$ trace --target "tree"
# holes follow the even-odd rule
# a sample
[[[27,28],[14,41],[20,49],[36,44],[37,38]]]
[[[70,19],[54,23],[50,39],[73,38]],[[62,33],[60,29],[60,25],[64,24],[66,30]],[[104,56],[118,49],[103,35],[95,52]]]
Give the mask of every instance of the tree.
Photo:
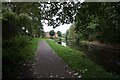
[[[47,20],[49,22],[47,23],[46,24],[49,26],[53,26],[53,28],[55,28],[60,25],[66,23],[68,24],[73,22],[74,20],[75,22],[75,18],[77,10],[80,8],[81,3],[79,2],[74,3],[74,2],[50,2],[51,3],[47,2],[30,2],[32,3],[27,2],[23,2],[17,3],[12,2],[10,3],[3,3],[3,6],[6,6],[7,9],[11,9],[14,12],[18,14],[22,13],[26,13],[34,19],[34,17],[36,17],[40,20],[38,21],[41,22],[41,19],[45,24],[45,22],[43,21]]]
[[[19,31],[17,24],[18,24],[17,20],[18,22],[18,18],[17,14],[14,13],[9,11],[7,11],[3,13],[2,22],[2,31],[3,39],[8,39],[17,35],[19,33],[18,29]]]
[[[75,24],[76,22],[75,28],[76,26],[75,30],[77,33],[81,33],[83,35],[84,39],[91,40],[98,40],[102,42],[113,43],[119,43],[120,37],[120,35],[117,34],[120,34],[120,27],[117,26],[119,26],[120,18],[120,13],[118,12],[119,10],[118,8],[120,7],[120,3],[114,3],[108,2],[110,3],[83,3],[82,2],[81,7],[78,11],[76,16],[76,20]],[[111,36],[108,36],[109,35]]]
[[[66,36],[66,40],[70,40],[75,42],[79,42],[79,39],[83,40],[82,39],[81,35],[80,37],[81,34],[79,34],[75,33],[75,24],[73,24],[73,26],[72,24],[68,30],[67,29]]]
[[[59,37],[63,35],[62,34],[60,31],[57,31],[57,33]]]
[[[8,3],[4,3],[3,1],[3,6],[2,4],[3,8],[2,13],[5,13],[7,11],[13,12],[17,15],[19,20],[18,19],[19,23],[18,21],[19,24],[18,25],[20,29],[19,29],[21,32],[22,27],[26,27],[24,28],[26,29],[30,32],[28,34],[31,36],[35,35],[35,34],[39,36],[41,35],[42,37],[43,31],[43,26],[41,22],[40,6],[41,5],[37,2],[30,3],[28,2],[22,2],[18,3],[20,2],[13,3],[15,2]]]
[[[49,33],[51,37],[52,35],[52,39],[55,34],[54,30],[51,30]]]
[[[25,29],[23,30],[25,30],[24,34],[25,34],[27,29],[28,31],[28,33],[31,34],[32,30],[32,20],[28,14],[21,13],[19,16],[18,23],[19,23],[19,27],[21,27],[20,31],[21,29],[21,34],[23,32],[22,28],[24,27]]]
[[[41,17],[43,21],[46,20],[49,22],[45,24],[48,24],[48,26],[53,26],[53,28],[55,28],[60,25],[66,23],[68,24],[73,22],[74,20],[75,22],[75,18],[77,10],[80,8],[80,4],[82,3],[78,2],[77,3],[71,2],[60,2],[62,3],[58,2],[49,2],[51,3],[47,2],[42,2],[41,4],[40,2],[41,8],[41,15],[42,13]]]
[[[23,3],[2,3],[4,4],[2,5],[7,7],[5,9],[9,10],[9,9],[19,15],[19,14],[23,13],[27,13],[32,19],[32,25],[33,29],[36,29],[37,29],[37,33],[38,31],[39,33],[38,29],[41,33],[43,31],[42,24],[42,22],[46,23],[49,26],[53,26],[53,28],[55,28],[60,25],[65,23],[69,24],[70,23],[75,22],[75,31],[76,33],[80,33],[83,35],[84,39],[93,40],[97,39],[98,40],[105,42],[119,42],[120,39],[118,34],[120,34],[120,13],[120,3],[110,3],[112,2],[106,3],[88,3],[82,2],[84,3],[76,2],[78,3],[70,2],[60,2],[62,3],[56,2],[43,2],[39,3],[35,2],[31,3],[27,3],[21,2]],[[39,29],[36,28],[39,26],[40,26],[40,29]],[[35,20],[38,19],[37,21]],[[110,35],[112,36],[107,36]]]

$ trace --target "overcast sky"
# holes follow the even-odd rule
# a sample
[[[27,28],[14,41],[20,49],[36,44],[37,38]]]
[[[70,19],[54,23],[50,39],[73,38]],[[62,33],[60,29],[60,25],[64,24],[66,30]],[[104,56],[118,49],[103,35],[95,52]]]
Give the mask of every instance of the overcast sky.
[[[66,33],[66,30],[69,29],[70,25],[71,27],[71,24],[67,24],[61,25],[57,27],[54,29],[53,28],[52,26],[48,26],[44,24],[44,26],[43,27],[45,32],[50,32],[48,31],[52,30],[56,31],[54,32],[61,31],[62,33]]]

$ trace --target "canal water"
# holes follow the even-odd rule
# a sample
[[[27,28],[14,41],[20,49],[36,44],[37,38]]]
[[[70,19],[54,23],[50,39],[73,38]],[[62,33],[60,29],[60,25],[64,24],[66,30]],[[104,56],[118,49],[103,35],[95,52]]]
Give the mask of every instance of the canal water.
[[[76,44],[72,42],[68,41],[67,40],[67,45],[72,48],[76,49],[80,51],[83,51],[89,59],[93,61],[104,68],[105,69],[109,72],[111,72],[117,75],[120,75],[120,49],[109,49],[96,46],[90,45],[86,45]]]

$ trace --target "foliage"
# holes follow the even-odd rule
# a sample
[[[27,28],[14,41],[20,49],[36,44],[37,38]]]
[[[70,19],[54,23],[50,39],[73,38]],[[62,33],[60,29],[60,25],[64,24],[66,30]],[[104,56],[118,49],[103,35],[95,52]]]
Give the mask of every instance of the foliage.
[[[80,2],[75,3],[73,2],[60,2],[62,3],[58,2],[49,2],[51,3],[47,2],[42,2],[41,4],[40,2],[41,8],[41,15],[42,13],[41,17],[43,21],[46,20],[49,22],[45,24],[48,24],[48,26],[53,26],[53,28],[55,28],[60,25],[66,23],[68,24],[73,22],[74,20],[75,22],[75,16],[77,11],[80,7]]]
[[[62,39],[60,38],[58,38],[58,42],[62,42]]]
[[[19,26],[23,27],[28,28],[31,26],[32,21],[33,20],[29,18],[31,17],[27,14],[21,13],[19,16]]]
[[[27,13],[28,15],[33,17],[33,18],[37,16],[39,16],[38,18],[40,18],[40,8],[39,9],[40,5],[38,2],[30,2],[32,3],[28,2],[9,2],[11,3],[7,2],[3,2],[2,4],[4,8],[5,6],[5,9],[10,10],[13,12],[17,13],[18,15],[22,13]]]
[[[17,36],[15,38],[12,38],[8,40],[4,40],[2,44],[3,44],[3,57],[4,57],[4,54],[6,56],[6,55],[12,55],[12,56],[22,56],[21,58],[24,58],[23,55],[19,54],[19,52],[21,52],[22,49],[25,48],[26,45],[30,44],[30,38],[26,36]],[[13,59],[9,60],[12,61],[13,60],[14,63],[15,61]],[[9,58],[13,58],[13,57],[8,56]],[[17,57],[15,57],[16,59]],[[17,55],[14,55],[17,54]],[[26,55],[26,54],[23,54]],[[4,52],[5,51],[5,53]],[[7,52],[6,52],[7,51]],[[19,58],[18,58],[19,59]],[[17,59],[16,60],[17,60]]]
[[[3,34],[2,32],[3,36],[3,39],[7,39],[16,35],[17,33],[18,35],[18,29],[17,25],[18,21],[18,17],[17,14],[14,13],[9,11],[5,11],[7,12],[4,12],[2,18],[3,16],[2,21],[2,28],[3,32],[2,30]]]
[[[3,76],[6,77],[17,77],[16,75],[20,74],[22,63],[26,62],[26,60],[30,60],[34,55],[34,51],[36,50],[37,46],[38,39],[33,39],[31,38],[35,35],[42,36],[44,32],[43,29],[41,22],[41,17],[38,7],[39,7],[39,3],[11,3],[4,3],[3,1],[2,10],[2,28],[3,38],[2,43],[3,51],[2,49],[3,56],[2,54],[3,64]],[[28,33],[25,32],[28,30]],[[24,28],[24,29],[21,28],[25,27]]]
[[[103,3],[105,2],[101,3],[88,3],[86,2],[81,4],[81,8],[79,9],[77,13],[76,18],[75,24],[72,24],[75,26],[74,35],[76,32],[79,36],[79,39],[90,40],[90,41],[93,40],[98,40],[105,43],[119,43],[120,39],[120,29],[119,25],[120,17],[119,8],[118,10],[120,3]]]
[[[21,72],[21,68],[26,61],[29,61],[33,58],[35,50],[37,49],[37,47],[39,39],[31,39],[30,37],[26,36],[17,36],[17,38],[16,36],[14,40],[14,38],[12,39],[7,40],[2,43],[3,47],[3,52],[1,53],[3,53],[2,57],[3,61],[3,76],[4,78],[8,77],[6,78],[10,77],[17,78],[17,77]]]
[[[48,33],[53,37],[55,34],[54,30],[52,30]]]
[[[53,28],[65,23],[73,23],[71,22],[75,21],[75,31],[78,35],[79,33],[81,38],[81,35],[83,39],[92,40],[100,40],[101,42],[112,43],[119,43],[120,39],[120,31],[119,27],[120,19],[120,9],[119,11],[120,4],[119,2],[115,3],[110,3],[112,2],[107,3],[103,2],[104,3],[88,3],[82,2],[84,3],[76,2],[78,3],[70,2],[60,2],[62,3],[56,2],[43,2],[39,3],[35,2],[31,3],[26,3],[22,2],[20,3],[3,3],[3,6],[5,6],[5,9],[12,11],[18,14],[18,15],[22,13],[27,13],[32,19],[32,27],[30,33],[34,35],[37,34],[41,35],[43,34],[43,30],[41,21],[47,24],[49,25],[47,26],[53,26]],[[39,29],[38,27],[39,25]],[[108,36],[109,35],[111,36]]]
[[[68,29],[66,33],[67,33],[66,36],[66,40],[70,40],[74,42],[79,42],[79,40],[83,40],[82,34],[80,33],[76,33],[75,30],[75,25],[73,25],[75,24],[71,25],[69,29]]]
[[[113,76],[109,73],[106,71],[101,67],[96,64],[88,59],[86,57],[83,53],[75,50],[68,47],[65,47],[55,43],[54,41],[47,40],[47,41],[51,47],[55,50],[56,54],[58,54],[68,65],[69,66],[77,72],[79,73],[79,76],[80,74],[82,78],[101,78],[101,79],[105,78],[110,79],[108,78],[113,78]]]
[[[58,36],[62,36],[62,33],[59,31],[57,31]]]
[[[3,12],[3,14],[7,12],[15,13],[18,20],[17,21],[17,25],[14,27],[20,26],[16,29],[19,31],[16,31],[20,33],[18,34],[25,33],[26,36],[26,30],[28,30],[28,34],[27,35],[31,36],[38,35],[38,37],[43,35],[44,32],[43,29],[41,21],[41,17],[39,16],[41,16],[39,7],[40,7],[39,3],[28,3],[24,2],[16,3],[18,2],[14,3],[12,2],[10,3],[4,3],[4,1],[2,6],[3,8],[2,14]],[[7,23],[3,23],[3,27],[7,25],[10,25]],[[25,27],[25,30],[24,31],[20,29],[22,29],[22,27]],[[13,21],[15,25],[16,21],[17,20]],[[3,16],[3,20],[5,20],[4,18]],[[13,29],[15,28],[10,28]]]

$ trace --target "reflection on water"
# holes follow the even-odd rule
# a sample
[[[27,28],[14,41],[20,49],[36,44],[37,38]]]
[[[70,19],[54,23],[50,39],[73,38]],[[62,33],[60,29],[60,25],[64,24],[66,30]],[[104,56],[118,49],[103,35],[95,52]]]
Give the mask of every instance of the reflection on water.
[[[66,43],[64,42],[61,43],[63,44],[61,45],[66,46]]]
[[[118,75],[120,75],[120,49],[107,49],[96,46],[91,45],[93,46],[87,45],[79,45],[72,42],[69,42],[68,40],[67,45],[78,50],[82,51],[86,54],[88,58],[97,63],[98,65],[103,66],[103,68],[110,72],[114,73]]]

